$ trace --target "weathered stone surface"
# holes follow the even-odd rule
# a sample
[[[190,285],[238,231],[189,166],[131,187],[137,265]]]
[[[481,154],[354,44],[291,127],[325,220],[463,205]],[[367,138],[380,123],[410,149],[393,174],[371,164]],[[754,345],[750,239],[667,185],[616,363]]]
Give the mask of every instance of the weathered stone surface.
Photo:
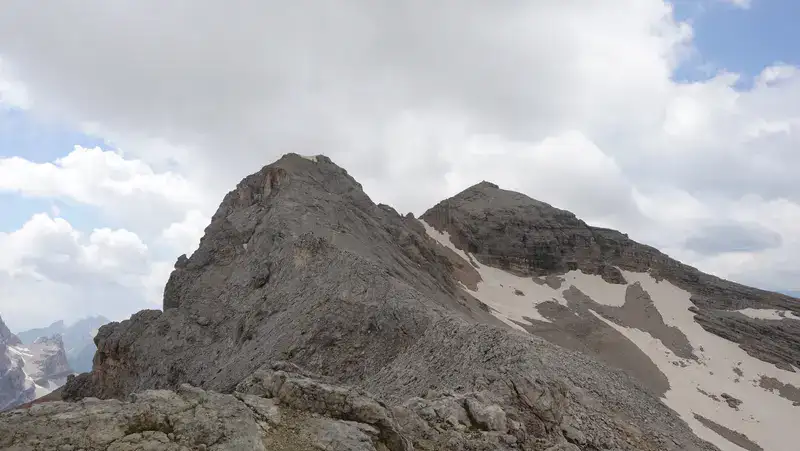
[[[292,408],[276,399],[238,393],[234,396],[205,391],[188,385],[182,385],[176,392],[164,390],[147,391],[134,394],[128,402],[88,398],[75,402],[53,402],[0,414],[0,449],[17,451],[38,449],[107,450],[119,451],[148,450],[279,450],[296,451],[314,449],[337,451],[361,450],[366,451],[412,449],[383,443],[381,430],[364,423],[340,420],[341,412],[335,405],[330,411],[322,404],[316,404],[313,411]],[[348,393],[348,389],[318,384],[326,388],[312,393]],[[380,421],[364,413],[362,405],[360,415],[370,420]],[[352,403],[356,412],[360,401],[356,398]],[[287,383],[291,385],[302,380],[289,378]],[[290,396],[283,399],[303,405]]]
[[[54,402],[35,405],[27,409],[14,410],[0,414],[0,449],[18,451],[39,449],[130,450],[148,449],[171,450],[198,449],[202,444],[210,449],[229,450],[264,450],[258,427],[249,408],[232,396],[208,392],[189,386],[181,386],[177,392],[160,390],[137,393],[130,402],[89,398],[76,402]]]
[[[500,406],[495,404],[489,405],[484,404],[478,400],[473,398],[466,399],[466,406],[468,414],[475,425],[484,430],[493,431],[506,432],[507,428],[506,421],[506,414]]]

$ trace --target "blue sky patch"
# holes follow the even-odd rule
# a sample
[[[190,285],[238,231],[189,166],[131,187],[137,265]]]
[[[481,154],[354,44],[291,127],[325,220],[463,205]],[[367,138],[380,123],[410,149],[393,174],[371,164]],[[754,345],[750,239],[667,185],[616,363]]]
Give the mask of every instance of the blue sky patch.
[[[18,109],[0,110],[0,157],[18,156],[39,163],[48,162],[64,156],[71,152],[75,146],[109,148],[102,139],[81,133],[61,124],[45,121],[35,117],[25,111]]]
[[[680,20],[687,20],[692,24],[694,32],[694,43],[699,55],[677,72],[675,79],[683,81],[703,80],[721,70],[743,74],[740,87],[747,88],[752,84],[752,79],[766,67],[779,62],[791,64],[800,64],[800,48],[796,44],[800,39],[800,28],[796,25],[800,14],[800,3],[796,0],[752,0],[749,9],[742,9],[722,0],[680,0],[674,2],[676,17]]]
[[[75,146],[110,148],[100,139],[72,130],[66,126],[52,122],[45,122],[20,109],[0,109],[0,158],[16,156],[38,163],[51,162],[70,153]],[[0,232],[10,232],[18,229],[36,213],[47,212],[52,216],[57,212],[79,230],[91,230],[92,224],[97,225],[98,216],[94,207],[82,205],[67,201],[54,199],[40,199],[21,196],[16,193],[0,193]]]

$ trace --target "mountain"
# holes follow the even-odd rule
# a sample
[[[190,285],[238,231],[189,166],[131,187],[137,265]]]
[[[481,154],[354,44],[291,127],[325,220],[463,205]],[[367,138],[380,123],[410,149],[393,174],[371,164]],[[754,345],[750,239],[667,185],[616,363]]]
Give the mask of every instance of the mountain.
[[[484,181],[436,205],[418,218],[372,202],[356,180],[326,157],[289,154],[242,180],[223,200],[193,255],[179,257],[164,290],[163,310],[143,310],[124,321],[105,324],[97,334],[93,371],[69,378],[61,396],[69,402],[40,404],[33,413],[0,413],[0,448],[44,446],[91,449],[404,450],[794,450],[800,415],[800,306],[796,299],[739,285],[702,273],[616,231],[589,226],[571,213]]]
[[[68,375],[74,374],[69,367],[61,338],[57,335],[50,337],[42,337],[27,345],[22,342],[19,337],[11,333],[0,317],[0,410],[6,409],[29,402],[46,395],[64,384]]]
[[[93,339],[99,327],[111,321],[102,316],[93,316],[81,319],[69,326],[65,325],[64,321],[58,321],[45,328],[33,329],[18,333],[17,336],[25,343],[31,343],[40,337],[50,337],[57,334],[61,336],[65,347],[67,359],[70,367],[77,372],[89,372],[92,367],[92,359],[96,350]]]

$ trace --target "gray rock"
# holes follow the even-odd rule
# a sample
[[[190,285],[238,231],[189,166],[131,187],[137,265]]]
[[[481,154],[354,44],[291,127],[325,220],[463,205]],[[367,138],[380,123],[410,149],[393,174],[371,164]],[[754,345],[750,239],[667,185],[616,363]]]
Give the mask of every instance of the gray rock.
[[[87,398],[78,402],[54,402],[35,405],[29,408],[0,413],[0,449],[9,450],[48,449],[121,450],[182,450],[195,448],[202,444],[214,449],[225,450],[265,450],[261,440],[261,432],[250,409],[234,397],[183,386],[176,392],[159,390],[140,392],[128,402]]]
[[[726,393],[722,393],[721,396],[725,401],[728,405],[730,407],[736,410],[740,410],[738,408],[742,403],[742,401]]]
[[[502,408],[496,404],[490,405],[486,405],[475,399],[470,398],[466,400],[467,411],[474,423],[480,428],[489,431],[493,431],[506,432],[507,428],[506,421],[506,415]]]
[[[561,443],[548,448],[547,449],[546,451],[581,451],[581,449],[577,446],[571,443]]]
[[[563,425],[562,430],[566,439],[572,443],[580,445],[585,445],[587,442],[585,434],[575,427],[571,425]]]
[[[312,428],[315,432],[314,439],[319,445],[321,450],[328,451],[375,451],[369,427],[356,423],[340,421],[333,421],[329,419],[314,419],[312,422]]]

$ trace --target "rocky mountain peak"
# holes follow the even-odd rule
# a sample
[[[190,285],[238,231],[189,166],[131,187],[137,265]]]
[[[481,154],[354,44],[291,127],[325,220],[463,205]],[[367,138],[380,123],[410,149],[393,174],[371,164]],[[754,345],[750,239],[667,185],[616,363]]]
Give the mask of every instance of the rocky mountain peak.
[[[48,348],[57,349],[60,354],[65,354],[64,344],[62,334],[58,333],[50,336],[45,336],[39,337],[33,341],[32,345],[37,345]]]
[[[499,189],[499,186],[497,184],[484,180],[468,188],[464,191],[479,191],[486,190],[486,191]]]
[[[66,382],[66,377],[72,373],[67,360],[61,336],[57,334],[49,337],[42,337],[29,344],[25,344],[15,335],[11,334],[0,319],[0,410],[29,402],[54,390]]]
[[[710,277],[618,232],[590,226],[571,213],[484,181],[432,207],[419,220],[372,202],[359,183],[327,157],[289,154],[245,178],[223,199],[194,254],[179,258],[164,290],[164,311],[146,310],[99,328],[92,371],[70,378],[63,390],[64,400],[37,417],[10,417],[0,423],[0,447],[15,445],[31,433],[35,443],[59,443],[54,437],[42,441],[36,432],[57,423],[64,445],[89,449],[106,447],[84,432],[85,423],[63,423],[89,409],[103,414],[102,435],[130,447],[199,444],[227,450],[246,442],[248,449],[278,449],[383,450],[457,450],[480,449],[569,451],[611,449],[636,450],[711,450],[726,440],[759,449],[748,437],[781,451],[788,449],[772,432],[788,429],[794,380],[790,374],[799,341],[785,311],[778,323],[748,317],[737,308],[777,308],[785,302],[781,297]],[[768,402],[780,415],[757,422],[732,420],[717,402],[744,415],[763,415],[758,403]],[[750,377],[760,373],[769,393],[748,382],[739,386],[737,371]],[[128,402],[99,402],[91,398],[127,398]],[[730,367],[734,355],[740,366]]]
[[[16,345],[20,343],[20,339],[16,335],[11,332],[7,326],[3,321],[0,315],[0,346],[7,345]]]
[[[788,296],[741,285],[709,275],[673,259],[654,248],[631,240],[627,235],[614,230],[590,226],[570,212],[556,208],[520,193],[504,190],[483,182],[435,205],[420,217],[436,229],[446,232],[456,248],[468,253],[483,264],[504,269],[518,275],[535,276],[557,275],[573,270],[601,276],[608,283],[623,285],[627,283],[622,271],[652,274],[657,280],[667,280],[690,293],[698,322],[709,331],[737,342],[751,355],[790,371],[800,366],[800,348],[791,344],[800,339],[800,324],[789,323],[778,328],[770,328],[763,324],[754,324],[752,319],[728,315],[727,311],[751,308],[770,308],[800,314],[800,305]],[[767,341],[761,340],[765,333],[772,338]]]
[[[439,203],[423,214],[421,218],[436,229],[446,231],[458,248],[475,255],[481,261],[523,274],[539,275],[580,268],[595,273],[602,271],[602,266],[608,266],[614,258],[604,248],[625,237],[619,233],[592,228],[571,213],[516,192],[505,190],[487,182],[481,182]]]

